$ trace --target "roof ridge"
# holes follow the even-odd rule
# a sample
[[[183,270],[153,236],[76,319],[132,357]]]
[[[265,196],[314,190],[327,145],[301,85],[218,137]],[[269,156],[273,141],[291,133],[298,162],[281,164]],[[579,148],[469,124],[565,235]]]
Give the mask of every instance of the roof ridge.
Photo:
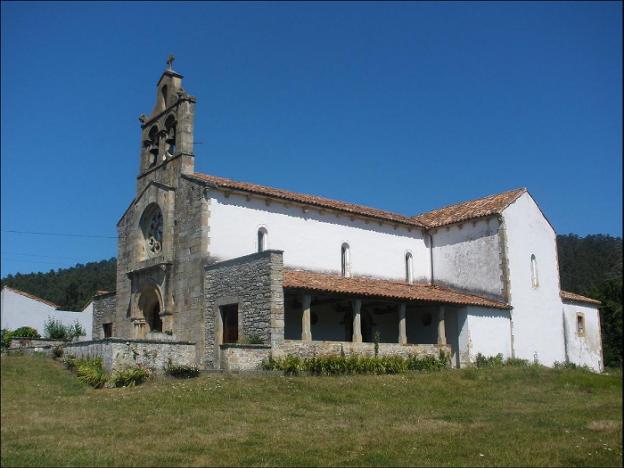
[[[324,204],[329,209],[349,212],[345,208],[350,207],[360,211],[360,215],[378,218],[386,218],[390,221],[397,222],[423,228],[428,228],[426,224],[407,215],[390,211],[385,209],[372,207],[352,202],[329,198],[325,196],[309,194],[250,182],[241,181],[213,175],[196,172],[192,174],[188,174],[185,176],[202,181],[212,181],[219,184],[245,185],[249,187],[239,187],[240,190],[254,191],[254,189],[270,192],[281,192],[278,194],[264,193],[269,196],[279,196],[295,198],[309,197],[312,200],[292,200],[313,205]],[[344,205],[342,206],[330,206],[333,204]],[[368,213],[363,212],[371,210]]]
[[[520,187],[518,188],[509,190],[480,197],[464,201],[457,202],[434,209],[420,213],[416,215],[412,216],[412,218],[416,218],[438,211],[456,206],[462,205],[479,201],[498,196],[508,194],[515,192],[528,192],[528,189],[525,187]]]
[[[56,308],[57,310],[61,307],[57,304],[53,302],[35,295],[26,291],[21,290],[7,285],[3,285],[1,289],[8,289],[19,294],[34,300],[47,304]]]

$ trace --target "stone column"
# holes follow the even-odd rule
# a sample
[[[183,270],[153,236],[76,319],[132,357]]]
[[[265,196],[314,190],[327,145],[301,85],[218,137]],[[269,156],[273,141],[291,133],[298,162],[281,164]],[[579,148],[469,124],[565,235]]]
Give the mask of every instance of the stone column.
[[[445,306],[441,305],[439,309],[438,318],[438,345],[447,345],[446,339],[445,330]]]
[[[402,302],[399,306],[399,332],[398,343],[402,345],[407,345],[406,322],[406,304]]]
[[[361,322],[361,314],[360,316],[361,306],[362,302],[361,299],[355,299],[352,301],[353,315],[353,331],[352,342],[357,343],[362,343]]]
[[[310,342],[312,340],[310,320],[311,299],[311,295],[303,295],[302,298],[302,338],[301,336],[302,341]]]

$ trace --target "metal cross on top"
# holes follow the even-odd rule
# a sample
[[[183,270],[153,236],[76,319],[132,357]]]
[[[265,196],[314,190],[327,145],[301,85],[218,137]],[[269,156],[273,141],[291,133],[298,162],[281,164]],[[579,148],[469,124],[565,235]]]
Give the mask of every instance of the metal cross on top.
[[[172,70],[172,65],[175,59],[175,56],[173,55],[169,55],[167,59],[168,69],[171,70]]]

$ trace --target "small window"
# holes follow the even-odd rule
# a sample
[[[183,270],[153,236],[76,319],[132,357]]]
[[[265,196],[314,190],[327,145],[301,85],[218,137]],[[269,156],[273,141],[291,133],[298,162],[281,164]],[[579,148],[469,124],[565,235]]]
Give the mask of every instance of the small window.
[[[167,99],[168,89],[166,85],[161,88],[161,90],[164,107],[167,107]]]
[[[257,246],[258,252],[262,252],[268,249],[268,232],[266,228],[262,227],[258,229],[257,236]]]
[[[105,323],[101,326],[103,327],[104,338],[111,338],[112,336],[112,323]]]
[[[222,343],[236,343],[238,340],[238,304],[231,304],[229,305],[225,305],[220,307],[221,318],[222,322]]]
[[[350,256],[350,248],[348,244],[344,243],[341,247],[341,275],[344,277],[351,277]]]
[[[585,334],[585,325],[584,314],[578,312],[576,317],[577,319],[576,325],[577,331],[577,335],[582,336]]]
[[[409,285],[413,283],[413,259],[412,255],[409,251],[405,256],[405,271],[406,281]]]
[[[531,257],[531,277],[532,285],[535,289],[539,286],[538,275],[536,258],[534,254],[532,254]]]

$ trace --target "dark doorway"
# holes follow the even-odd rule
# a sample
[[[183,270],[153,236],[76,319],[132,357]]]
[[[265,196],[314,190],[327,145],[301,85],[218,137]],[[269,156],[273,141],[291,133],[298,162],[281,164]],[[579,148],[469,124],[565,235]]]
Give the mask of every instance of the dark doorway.
[[[236,343],[238,340],[238,304],[231,304],[229,305],[221,306],[220,309],[223,327],[223,336],[222,343]]]
[[[104,323],[103,326],[104,338],[108,338],[112,337],[112,323]]]
[[[162,332],[162,320],[160,316],[160,305],[157,301],[152,307],[151,311],[148,314],[147,318],[149,323],[150,331]]]

